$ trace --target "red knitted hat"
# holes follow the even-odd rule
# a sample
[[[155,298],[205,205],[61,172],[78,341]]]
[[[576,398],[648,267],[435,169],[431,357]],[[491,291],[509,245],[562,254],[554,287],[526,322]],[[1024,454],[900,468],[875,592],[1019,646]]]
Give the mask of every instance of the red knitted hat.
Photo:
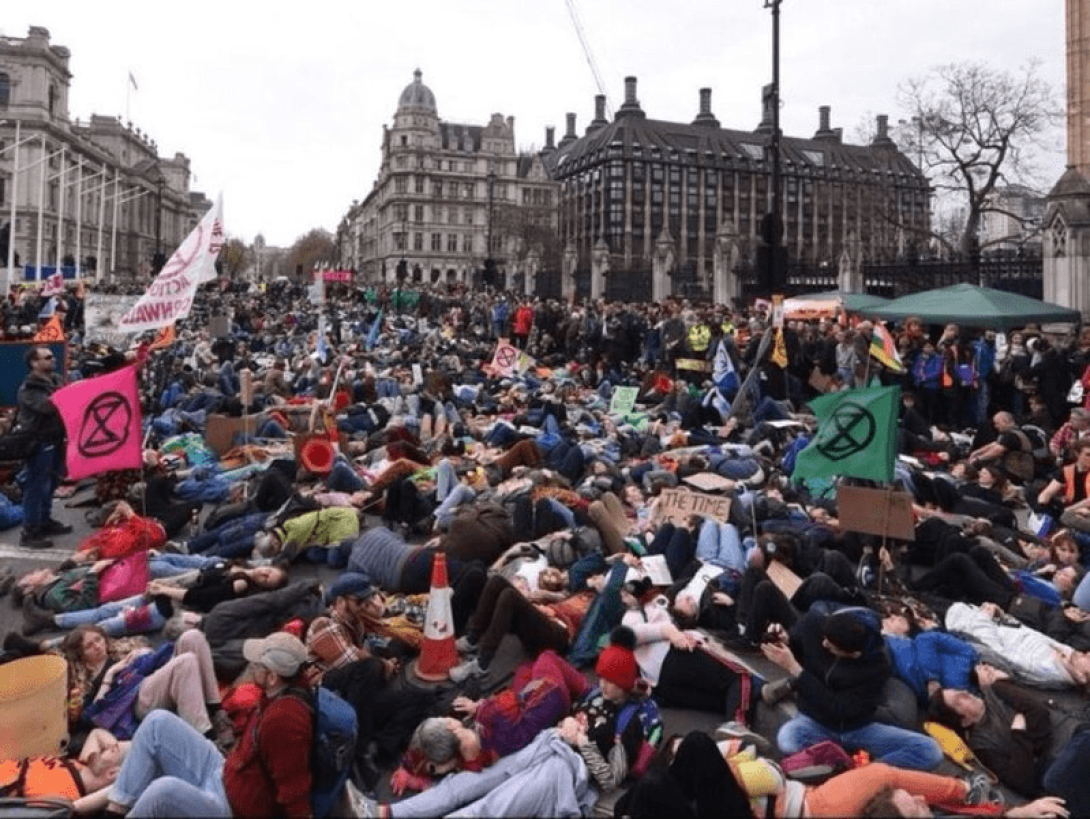
[[[609,681],[627,692],[632,691],[635,686],[639,672],[638,665],[631,648],[624,644],[618,644],[616,633],[610,645],[601,652],[597,661],[596,670],[598,677]],[[631,631],[622,627],[614,632],[627,631],[631,635]],[[619,643],[627,643],[623,636]]]

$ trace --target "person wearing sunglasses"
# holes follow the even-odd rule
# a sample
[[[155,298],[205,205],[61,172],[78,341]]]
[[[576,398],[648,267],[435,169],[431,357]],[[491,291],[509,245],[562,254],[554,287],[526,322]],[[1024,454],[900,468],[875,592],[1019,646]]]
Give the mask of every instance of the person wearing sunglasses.
[[[23,489],[24,527],[20,541],[22,548],[39,549],[52,548],[50,536],[67,534],[72,531],[71,527],[52,519],[53,494],[61,478],[64,465],[64,448],[65,430],[60,416],[51,398],[52,394],[63,385],[63,378],[56,372],[54,355],[50,348],[43,346],[34,346],[28,349],[25,358],[29,373],[18,389],[16,429],[30,431],[40,443],[26,463]]]

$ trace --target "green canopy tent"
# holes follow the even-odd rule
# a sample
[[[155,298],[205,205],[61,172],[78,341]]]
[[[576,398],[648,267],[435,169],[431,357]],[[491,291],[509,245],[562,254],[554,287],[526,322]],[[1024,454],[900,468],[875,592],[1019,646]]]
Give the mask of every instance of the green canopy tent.
[[[962,326],[991,328],[999,330],[1007,330],[1031,323],[1068,323],[1081,321],[1080,311],[1041,301],[1020,294],[964,283],[904,296],[880,306],[859,310],[863,315],[884,320],[898,320],[914,315],[931,324],[955,323]]]

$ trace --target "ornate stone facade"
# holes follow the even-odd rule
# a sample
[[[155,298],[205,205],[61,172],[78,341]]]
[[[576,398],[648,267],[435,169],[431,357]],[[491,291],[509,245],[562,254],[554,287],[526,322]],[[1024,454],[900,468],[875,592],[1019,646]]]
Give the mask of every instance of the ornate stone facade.
[[[172,159],[158,156],[155,140],[113,117],[93,116],[88,124],[69,119],[70,53],[66,47],[51,44],[48,30],[33,25],[26,38],[0,37],[0,226],[9,224],[15,190],[14,248],[23,266],[51,271],[59,261],[63,267],[78,265],[85,277],[113,273],[126,277],[149,274],[157,244],[168,257],[212,204],[202,195],[189,190],[191,176],[188,157],[178,152]],[[0,269],[7,267],[7,258],[1,258]],[[23,277],[19,270],[11,281]]]
[[[495,262],[500,284],[520,289],[555,255],[556,184],[549,179],[540,155],[519,154],[515,148],[514,118],[494,113],[486,126],[459,124],[440,120],[434,94],[423,82],[419,69],[400,96],[392,127],[383,127],[381,167],[371,192],[344,215],[337,234],[341,266],[356,270],[359,283],[394,283],[402,260],[409,282],[475,282],[490,255]]]

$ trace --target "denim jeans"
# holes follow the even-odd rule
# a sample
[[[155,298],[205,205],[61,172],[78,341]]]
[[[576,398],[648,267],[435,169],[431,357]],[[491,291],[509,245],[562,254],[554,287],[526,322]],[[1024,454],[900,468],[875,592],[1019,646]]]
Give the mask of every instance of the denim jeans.
[[[212,531],[203,533],[191,538],[187,545],[190,554],[200,553],[210,556],[229,558],[248,556],[253,547],[254,535],[262,529],[269,516],[267,512],[257,512],[228,522]]]
[[[176,576],[223,562],[220,558],[196,554],[182,554],[166,553],[150,557],[148,561],[149,575],[152,579],[157,579]]]
[[[740,534],[736,526],[729,523],[722,524],[707,518],[701,526],[698,537],[695,556],[705,562],[724,568],[734,569],[740,573],[745,571],[745,556],[742,548]]]
[[[166,619],[156,606],[140,594],[123,600],[104,604],[94,608],[70,612],[62,612],[55,615],[54,620],[60,629],[70,629],[87,624],[97,624],[111,637],[118,637],[130,634],[157,631],[165,625]]]
[[[37,529],[45,525],[51,518],[53,494],[59,481],[64,458],[62,446],[54,443],[43,443],[27,461],[25,467],[23,489],[24,525],[27,530]]]
[[[936,740],[917,732],[875,722],[871,722],[853,730],[837,732],[827,728],[805,714],[800,714],[781,726],[777,736],[777,743],[783,755],[788,755],[823,741],[831,740],[841,745],[850,752],[861,749],[867,750],[876,761],[907,769],[928,771],[937,767],[943,761],[943,753]]]
[[[355,492],[364,488],[366,484],[362,478],[343,456],[338,456],[335,460],[331,470],[326,479],[326,486],[330,491],[339,492]]]
[[[231,817],[231,811],[223,783],[224,758],[212,743],[174,713],[155,709],[140,724],[110,794],[111,802],[131,807],[128,817],[190,816]]]
[[[1060,751],[1056,758],[1046,771],[1043,780],[1043,789],[1047,794],[1061,797],[1066,800],[1066,807],[1072,816],[1090,816],[1090,792],[1087,787],[1087,783],[1090,778],[1090,727],[1084,727],[1072,736]]]
[[[475,491],[467,485],[459,484],[452,489],[434,511],[435,521],[438,528],[444,530],[448,528],[456,516],[461,505],[471,503],[476,497]]]

